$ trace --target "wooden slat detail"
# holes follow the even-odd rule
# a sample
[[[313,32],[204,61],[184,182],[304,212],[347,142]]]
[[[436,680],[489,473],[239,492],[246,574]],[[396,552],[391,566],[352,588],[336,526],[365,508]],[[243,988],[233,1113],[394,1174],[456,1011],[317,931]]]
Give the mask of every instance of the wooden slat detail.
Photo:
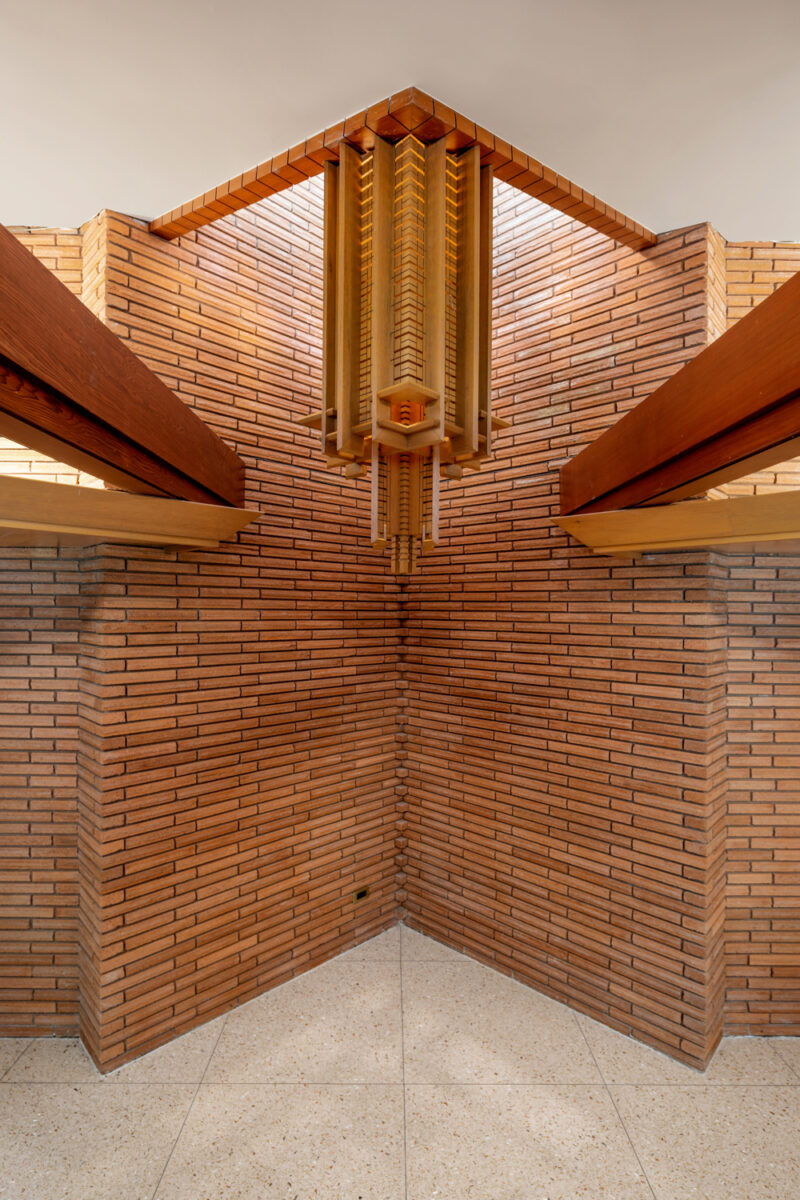
[[[376,440],[378,435],[377,424],[378,416],[390,416],[390,405],[384,405],[377,400],[378,393],[393,380],[394,314],[393,245],[395,157],[394,148],[387,141],[377,138],[373,153],[372,246],[372,294],[370,364],[372,435]]]
[[[762,467],[787,458],[787,445],[800,435],[800,274],[794,276],[561,469],[561,512],[568,513],[617,509],[695,493],[708,486],[737,478],[757,464]]]
[[[770,552],[793,550],[800,544],[800,490],[789,491],[711,501],[701,500],[635,509],[578,514],[556,518],[556,524],[599,554],[628,555],[642,552],[717,546],[738,547],[749,550],[756,548]]]
[[[336,404],[336,281],[339,167],[337,163],[329,162],[325,164],[324,193],[323,257],[324,285],[323,289],[324,303],[322,376],[322,408],[320,417],[321,447],[324,454],[329,450],[327,438],[336,429],[331,414]]]
[[[344,145],[339,162],[336,238],[335,319],[335,404],[337,415],[337,452],[355,453],[362,446],[362,438],[352,430],[359,421],[359,382],[357,366],[347,349],[358,342],[359,332],[361,288],[361,219],[359,155],[352,147]]]
[[[71,485],[0,476],[0,545],[76,545],[114,542],[181,547],[213,547],[230,538],[259,516],[257,512],[216,504],[202,504]]]
[[[636,251],[654,244],[657,235],[531,157],[417,88],[411,87],[373,105],[294,148],[263,163],[190,202],[157,217],[150,224],[150,231],[170,240],[253,203],[253,187],[264,187],[269,195],[322,171],[326,155],[337,157],[342,143],[349,142],[361,150],[373,149],[375,135],[394,142],[411,133],[426,144],[445,136],[448,150],[460,150],[478,144],[482,163],[492,166],[498,178]]]
[[[481,308],[480,273],[481,200],[480,187],[481,166],[478,148],[474,146],[459,157],[459,206],[460,218],[458,236],[456,359],[458,364],[455,419],[462,432],[452,436],[453,454],[471,456],[479,452],[479,401],[481,340],[479,323]]]
[[[437,441],[444,438],[445,418],[446,362],[446,200],[445,194],[446,174],[446,149],[442,139],[426,147],[425,224],[425,287],[423,384],[439,397],[426,408],[426,417],[437,417]]]
[[[486,441],[480,448],[480,452],[488,456],[491,451],[492,425],[491,416],[491,340],[492,318],[492,249],[493,215],[492,197],[493,187],[493,167],[483,165],[480,172],[479,245],[478,278],[479,282],[479,315],[478,378],[477,382],[479,431],[485,435]]]
[[[238,504],[243,494],[243,461],[183,403],[75,296],[4,227],[0,225],[0,361],[10,376],[29,382],[34,393],[4,388],[0,408],[13,418],[26,423],[157,488],[185,498],[198,495]],[[173,488],[166,484],[166,477],[187,482]]]

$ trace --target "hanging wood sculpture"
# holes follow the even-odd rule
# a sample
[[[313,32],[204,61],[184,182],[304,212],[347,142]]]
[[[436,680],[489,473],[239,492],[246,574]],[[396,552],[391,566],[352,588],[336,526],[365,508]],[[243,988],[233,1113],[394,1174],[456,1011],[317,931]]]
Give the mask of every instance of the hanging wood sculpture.
[[[329,468],[343,468],[347,477],[371,476],[371,544],[390,551],[395,574],[415,571],[418,551],[432,548],[438,540],[440,479],[460,479],[464,468],[477,469],[490,452],[492,432],[509,424],[490,415],[492,167],[482,165],[476,144],[459,154],[447,152],[444,139],[425,145],[410,134],[394,144],[379,138],[367,154],[343,143],[337,161],[325,165],[323,409],[302,422],[319,430]]]

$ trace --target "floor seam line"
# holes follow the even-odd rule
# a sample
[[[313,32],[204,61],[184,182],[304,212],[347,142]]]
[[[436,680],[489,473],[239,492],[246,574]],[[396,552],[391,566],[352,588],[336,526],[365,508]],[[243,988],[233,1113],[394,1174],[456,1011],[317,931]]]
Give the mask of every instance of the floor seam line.
[[[651,1182],[625,1122],[620,1112],[613,1095],[598,1062],[585,1031],[578,1018],[577,1014],[573,1012],[574,1021],[587,1047],[603,1085],[641,1171],[646,1184],[654,1200],[658,1200],[654,1186]]]
[[[777,1045],[772,1047],[779,1058],[789,1071],[798,1078],[798,1083],[800,1083],[800,1070],[797,1070],[789,1060],[783,1056],[779,1047]],[[798,1086],[793,1084],[788,1086]]]
[[[404,1087],[403,1082],[376,1080],[337,1081],[328,1080],[220,1080],[204,1085],[210,1088],[220,1087],[281,1088],[310,1086],[344,1088],[369,1087]],[[677,1083],[673,1082],[629,1083],[614,1083],[614,1087],[621,1089],[653,1090],[678,1089],[699,1090],[705,1088],[713,1091],[731,1089],[764,1090],[800,1089],[799,1081],[786,1083]],[[525,1082],[504,1080],[488,1082],[469,1080],[449,1080],[445,1082],[431,1082],[419,1081],[409,1085],[422,1088],[496,1088],[598,1088],[598,1083],[571,1082],[567,1083],[549,1080]],[[147,1087],[161,1088],[191,1085],[184,1082],[142,1080],[110,1084],[101,1079],[95,1080],[0,1080],[0,1086],[11,1088],[34,1087],[93,1087],[104,1086],[140,1088]]]
[[[34,1044],[39,1039],[29,1038],[27,1044],[23,1046],[19,1053],[9,1065],[6,1070],[0,1078],[0,1082],[5,1082],[8,1074],[13,1069],[28,1050],[30,1045]],[[11,1083],[15,1081],[7,1081]]]
[[[209,1067],[220,1041],[227,1019],[226,1013],[215,1042],[207,1061],[200,1079],[197,1084],[193,1095],[184,1117],[151,1196],[151,1200],[156,1200],[157,1194],[160,1188],[167,1170],[173,1157],[179,1140],[183,1132],[200,1091]]]

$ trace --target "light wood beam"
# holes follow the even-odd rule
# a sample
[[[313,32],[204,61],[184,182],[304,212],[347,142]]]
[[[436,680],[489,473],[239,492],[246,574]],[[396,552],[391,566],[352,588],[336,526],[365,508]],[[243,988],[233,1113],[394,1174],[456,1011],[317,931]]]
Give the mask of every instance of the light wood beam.
[[[657,551],[721,547],[764,550],[771,553],[796,552],[800,544],[800,489],[789,491],[719,500],[700,500],[634,509],[586,513],[557,517],[555,522],[566,532],[589,547],[597,554],[627,556],[650,551]]]
[[[233,537],[240,529],[258,518],[258,512],[216,504],[204,504],[6,476],[0,476],[0,546],[83,545],[110,542],[179,547],[213,547]]]

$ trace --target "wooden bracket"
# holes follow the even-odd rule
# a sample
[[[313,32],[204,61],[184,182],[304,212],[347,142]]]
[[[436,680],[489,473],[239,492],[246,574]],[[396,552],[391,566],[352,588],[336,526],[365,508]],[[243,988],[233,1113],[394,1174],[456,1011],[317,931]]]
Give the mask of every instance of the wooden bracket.
[[[557,525],[598,554],[620,556],[628,556],[650,551],[724,547],[746,551],[760,550],[797,553],[800,546],[800,490],[718,500],[702,500],[622,510],[585,513],[555,518]]]
[[[258,512],[216,504],[203,504],[65,484],[53,483],[0,475],[0,545],[42,546],[65,545],[75,546],[109,542],[179,547],[213,547],[231,538],[242,528],[258,518]]]

